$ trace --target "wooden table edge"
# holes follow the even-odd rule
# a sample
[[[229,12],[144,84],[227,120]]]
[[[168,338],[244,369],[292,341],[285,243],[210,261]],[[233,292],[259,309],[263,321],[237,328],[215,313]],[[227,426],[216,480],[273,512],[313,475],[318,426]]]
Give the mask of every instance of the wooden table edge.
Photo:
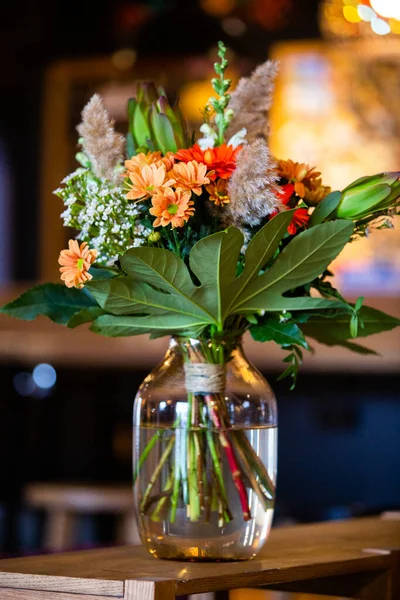
[[[311,566],[307,565],[301,566],[287,567],[283,570],[279,569],[261,570],[257,572],[233,574],[228,577],[224,575],[214,575],[208,579],[176,580],[176,595],[186,595],[250,587],[259,587],[294,581],[330,577],[335,575],[352,574],[366,572],[389,570],[393,564],[393,556],[389,549],[387,554],[379,554],[356,558],[347,559],[333,563],[319,563]]]
[[[13,590],[27,591],[43,595],[52,594],[58,600],[78,600],[81,596],[88,600],[96,600],[102,598],[125,598],[128,590],[142,583],[154,583],[156,588],[174,588],[176,595],[194,594],[246,587],[255,587],[273,585],[286,582],[329,577],[337,575],[388,570],[393,566],[393,555],[389,550],[387,554],[375,554],[329,563],[289,567],[282,570],[278,568],[232,574],[228,576],[215,574],[209,577],[190,580],[140,577],[123,581],[119,580],[86,579],[69,577],[0,572],[1,581],[0,590]],[[21,600],[25,597],[22,593]]]

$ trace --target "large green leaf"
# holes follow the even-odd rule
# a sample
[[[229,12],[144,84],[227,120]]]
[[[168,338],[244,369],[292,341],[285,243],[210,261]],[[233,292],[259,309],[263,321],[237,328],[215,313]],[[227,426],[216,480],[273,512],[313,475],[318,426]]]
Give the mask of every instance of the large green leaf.
[[[227,300],[226,313],[234,305],[236,300],[251,280],[258,276],[261,270],[273,256],[277,249],[283,236],[286,232],[292,218],[294,210],[281,212],[277,215],[257,232],[248,245],[245,256],[245,264],[244,269],[241,275],[226,286],[225,293]]]
[[[297,298],[283,297],[283,293],[293,290],[310,282],[323,272],[333,259],[337,256],[349,239],[353,231],[353,223],[345,220],[337,220],[318,225],[301,233],[289,243],[268,271],[254,279],[242,292],[233,307],[234,313],[253,312],[261,310],[271,311],[288,310],[303,310],[309,308],[333,308],[332,301],[317,298],[303,297]]]
[[[105,312],[116,315],[149,314],[157,314],[178,313],[183,314],[197,318],[199,323],[207,324],[211,321],[209,315],[200,307],[184,296],[175,293],[171,294],[154,288],[145,282],[135,280],[131,277],[121,277],[108,281],[91,282],[89,287],[94,297]]]
[[[95,282],[91,288],[99,304],[106,310],[114,314],[130,314],[141,312],[145,314],[154,314],[158,312],[177,313],[195,318],[197,323],[205,326],[209,324],[217,324],[218,314],[210,312],[208,306],[213,304],[206,301],[208,297],[218,295],[218,287],[210,290],[206,286],[200,288],[194,285],[189,272],[184,262],[170,251],[157,248],[131,248],[121,258],[121,266],[128,276],[111,280],[108,284],[104,282]],[[218,255],[212,258],[218,261]],[[212,245],[213,241],[208,242]]]
[[[2,307],[0,311],[10,316],[25,320],[32,320],[39,316],[46,316],[55,322],[61,324],[66,324],[73,315],[81,310],[97,305],[94,299],[86,290],[82,289],[68,288],[62,284],[47,283],[33,287],[11,302]]]
[[[192,318],[185,315],[175,314],[142,316],[116,316],[107,314],[98,317],[93,322],[90,329],[95,332],[109,337],[128,336],[150,333],[158,335],[169,335],[197,328],[198,323],[195,318]]]
[[[197,290],[195,297],[219,323],[223,323],[226,318],[231,296],[229,289],[229,283],[235,279],[238,259],[244,240],[243,234],[236,228],[232,227],[226,230],[207,237],[196,243],[190,254],[190,265],[191,269],[201,283],[201,287]]]
[[[305,335],[327,345],[335,345],[351,339],[350,328],[350,321],[352,313],[349,310],[348,314],[339,314],[333,317],[327,319],[319,315],[308,319],[301,327]],[[365,337],[374,334],[393,329],[400,324],[400,319],[396,318],[376,309],[366,306],[362,306],[358,313],[360,322],[365,326],[359,326],[358,329],[357,337]]]

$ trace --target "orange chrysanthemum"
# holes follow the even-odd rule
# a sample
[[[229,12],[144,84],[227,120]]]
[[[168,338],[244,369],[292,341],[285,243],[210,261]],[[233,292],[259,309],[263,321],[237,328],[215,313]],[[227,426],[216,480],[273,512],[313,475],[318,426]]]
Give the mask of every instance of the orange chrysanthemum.
[[[170,151],[165,154],[165,156],[161,157],[157,164],[164,164],[165,167],[168,173],[173,167],[175,162],[175,156],[173,152]]]
[[[293,183],[295,192],[300,198],[304,198],[306,193],[306,189],[313,190],[320,185],[320,180],[317,179],[322,173],[315,171],[315,167],[311,167],[303,163],[294,162],[290,159],[287,160],[279,160],[277,170],[278,174],[281,178]],[[319,180],[319,184],[315,182]]]
[[[79,288],[83,287],[84,283],[92,279],[92,275],[88,272],[92,263],[94,262],[98,255],[97,250],[89,249],[87,242],[82,243],[79,247],[78,241],[70,239],[68,243],[69,248],[61,251],[58,261],[60,265],[61,279],[69,289],[73,287]]]
[[[160,151],[155,151],[157,152],[139,153],[130,159],[125,161],[125,166],[127,170],[124,176],[128,176],[131,171],[135,172],[138,168],[142,168],[147,165],[155,164],[157,166],[164,165],[167,172],[171,170],[175,162],[174,153],[172,152],[167,152],[163,157]]]
[[[202,186],[210,183],[210,179],[206,176],[207,166],[203,163],[198,163],[195,159],[187,163],[181,162],[174,165],[172,170],[169,172],[169,176],[176,181],[176,187],[185,190],[190,190],[197,195],[201,195],[202,191]]]
[[[158,166],[154,163],[150,165],[146,165],[141,168],[137,167],[133,170],[129,172],[130,183],[126,184],[130,187],[130,191],[127,193],[126,198],[137,201],[146,199],[158,193],[176,182],[172,179],[168,179],[165,166],[162,164]]]
[[[305,193],[304,199],[308,205],[312,206],[316,206],[321,200],[331,192],[331,187],[322,185],[321,179],[314,179],[312,188],[306,188]]]
[[[228,194],[228,185],[227,180],[223,179],[219,179],[218,181],[206,186],[206,190],[210,195],[209,200],[213,202],[217,206],[223,206],[230,202],[230,198]]]
[[[134,171],[138,168],[142,169],[144,166],[159,162],[161,159],[161,152],[157,152],[139,153],[130,159],[125,161],[125,166],[127,170],[126,175],[129,175],[129,172]]]
[[[197,162],[206,164],[210,172],[207,174],[210,179],[214,180],[218,178],[228,179],[236,167],[236,158],[242,146],[234,148],[230,145],[223,144],[217,147],[203,150],[196,144],[188,149],[181,149],[174,156],[179,160],[186,163],[192,160],[196,160]]]
[[[180,189],[175,190],[167,188],[156,195],[152,197],[152,207],[149,213],[157,217],[152,225],[155,227],[162,226],[164,227],[170,224],[172,228],[182,227],[187,220],[194,214],[194,203],[191,199],[191,192]]]

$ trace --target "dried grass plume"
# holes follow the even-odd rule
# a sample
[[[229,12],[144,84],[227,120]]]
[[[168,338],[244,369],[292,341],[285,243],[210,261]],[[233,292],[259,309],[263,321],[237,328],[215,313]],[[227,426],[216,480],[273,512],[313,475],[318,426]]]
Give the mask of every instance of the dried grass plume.
[[[96,176],[108,179],[116,183],[121,180],[121,176],[115,172],[115,167],[122,163],[124,156],[124,151],[125,141],[123,136],[115,131],[114,126],[114,121],[110,119],[108,112],[105,108],[101,97],[95,93],[82,111],[82,122],[78,125],[77,129],[80,135],[83,139],[82,143],[82,147],[91,162],[92,168]]]
[[[278,62],[269,60],[257,67],[250,77],[245,77],[240,79],[236,88],[232,93],[229,108],[233,109],[234,115],[226,133],[228,139],[241,129],[246,127],[247,133],[246,139],[249,143],[260,137],[266,138],[268,134],[268,124],[267,113],[271,106],[274,83],[278,68]]]
[[[258,225],[266,216],[276,211],[282,210],[283,206],[277,195],[278,188],[277,183],[278,178],[275,162],[271,155],[265,140],[260,138],[243,147],[237,158],[237,166],[229,181],[228,192],[231,202],[224,208],[225,218],[225,225],[235,225],[241,229]]]

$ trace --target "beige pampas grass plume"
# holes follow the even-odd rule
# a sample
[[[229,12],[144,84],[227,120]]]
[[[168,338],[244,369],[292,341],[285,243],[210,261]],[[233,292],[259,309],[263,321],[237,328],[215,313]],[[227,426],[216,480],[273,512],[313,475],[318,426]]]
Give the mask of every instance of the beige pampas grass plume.
[[[114,121],[110,119],[108,112],[105,108],[101,97],[95,93],[82,111],[82,122],[78,125],[77,129],[82,139],[82,147],[91,162],[92,168],[96,176],[108,179],[116,183],[121,180],[121,175],[115,172],[115,168],[122,163],[124,156],[124,151],[125,141],[123,136],[115,131],[114,126]]]
[[[275,162],[272,158],[265,140],[260,138],[244,146],[237,158],[236,168],[229,181],[228,192],[231,201],[224,210],[224,222],[226,226],[233,225],[241,229],[258,225],[268,215],[282,210],[283,206],[277,195],[278,188],[277,183],[278,178]]]
[[[244,127],[247,131],[246,139],[249,143],[260,137],[267,137],[268,131],[268,126],[267,113],[271,106],[274,83],[278,68],[277,62],[269,60],[257,67],[250,77],[240,79],[236,88],[232,93],[229,108],[233,110],[233,117],[226,132],[227,140]]]

